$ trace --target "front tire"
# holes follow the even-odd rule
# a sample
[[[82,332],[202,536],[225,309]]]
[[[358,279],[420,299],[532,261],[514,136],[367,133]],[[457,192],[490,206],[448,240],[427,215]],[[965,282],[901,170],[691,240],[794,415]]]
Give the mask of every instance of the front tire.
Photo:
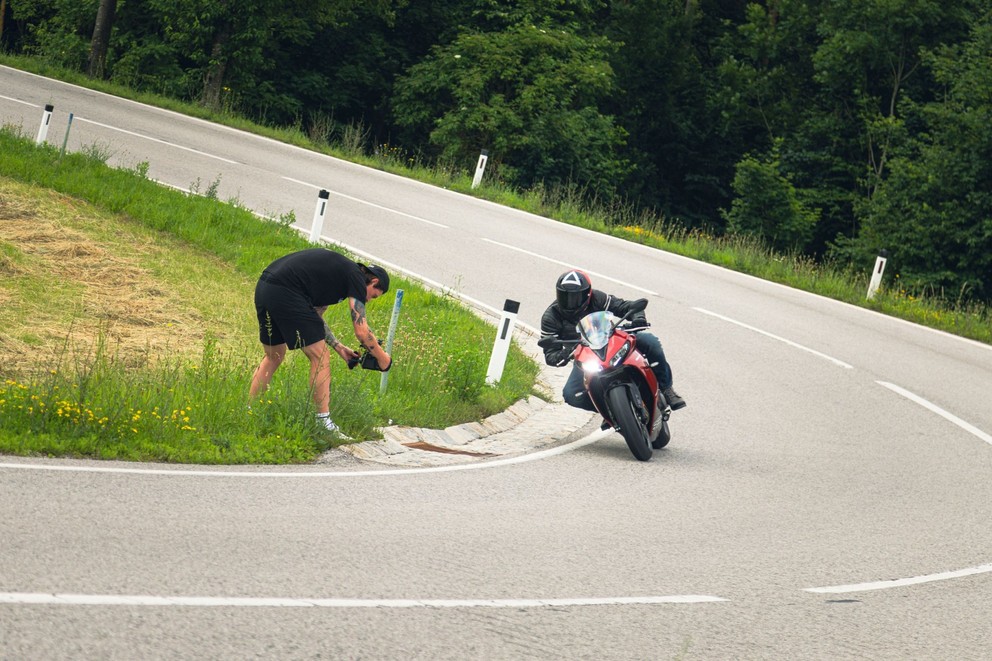
[[[614,387],[607,392],[606,397],[610,410],[619,429],[633,455],[640,461],[646,461],[650,459],[653,451],[649,442],[647,429],[640,422],[635,412],[633,403],[627,389],[623,387]]]
[[[667,421],[662,421],[662,428],[659,433],[657,438],[651,444],[652,448],[656,450],[664,448],[669,442],[671,438],[671,433]]]

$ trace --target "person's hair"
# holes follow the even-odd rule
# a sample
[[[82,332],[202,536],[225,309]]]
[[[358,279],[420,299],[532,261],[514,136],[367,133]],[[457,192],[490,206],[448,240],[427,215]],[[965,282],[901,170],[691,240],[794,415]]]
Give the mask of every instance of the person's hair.
[[[384,293],[388,292],[389,286],[389,276],[387,271],[379,265],[372,265],[358,264],[365,278],[365,285],[371,284],[373,279],[378,279],[377,288]]]

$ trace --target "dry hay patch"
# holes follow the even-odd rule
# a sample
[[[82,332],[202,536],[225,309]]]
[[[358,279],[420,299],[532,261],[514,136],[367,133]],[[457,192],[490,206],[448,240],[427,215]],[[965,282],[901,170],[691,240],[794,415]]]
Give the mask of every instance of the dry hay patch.
[[[5,329],[0,344],[0,358],[14,370],[50,362],[68,344],[76,350],[90,352],[101,337],[111,352],[129,364],[141,364],[178,352],[198,354],[203,339],[202,320],[197,312],[184,305],[180,293],[163,290],[162,284],[140,265],[140,257],[156,249],[149,241],[117,245],[102,244],[70,226],[79,210],[59,200],[68,217],[61,219],[24,204],[33,200],[12,200],[4,195],[0,200],[0,240],[11,244],[27,258],[21,266],[0,254],[0,273],[6,277],[22,275],[73,285],[83,290],[82,297],[72,302],[53,300],[24,301],[31,311],[15,327]],[[0,289],[0,302],[18,294]],[[29,334],[33,341],[17,340]],[[73,310],[62,309],[68,304]]]

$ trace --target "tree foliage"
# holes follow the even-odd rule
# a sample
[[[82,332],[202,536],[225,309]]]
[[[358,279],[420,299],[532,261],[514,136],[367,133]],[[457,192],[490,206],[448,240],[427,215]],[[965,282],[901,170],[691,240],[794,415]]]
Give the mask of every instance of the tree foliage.
[[[736,196],[729,211],[725,215],[730,231],[758,237],[778,251],[798,253],[803,251],[810,239],[820,211],[807,208],[800,199],[801,195],[782,171],[776,146],[767,160],[760,160],[748,154],[738,163],[732,186]]]
[[[853,243],[862,254],[874,248],[888,248],[893,263],[910,287],[943,290],[956,298],[962,293],[987,301],[992,299],[992,120],[992,20],[988,14],[974,26],[969,38],[961,44],[943,46],[924,53],[924,60],[943,95],[933,101],[908,105],[906,123],[918,126],[919,130],[902,132],[903,141],[889,162],[889,173],[865,209],[862,231]]]
[[[405,150],[471,170],[481,149],[489,150],[493,168],[506,182],[522,187],[570,185],[596,199],[617,195],[640,210],[661,212],[690,226],[754,234],[778,248],[844,260],[864,260],[884,246],[906,282],[936,290],[961,290],[991,301],[989,100],[989,0],[513,0],[372,0],[4,0],[0,46],[132,86],[247,115],[264,123],[302,126],[363,124],[377,142],[395,143]]]
[[[397,124],[425,137],[443,160],[467,163],[487,148],[507,179],[523,187],[541,183],[578,181],[600,193],[609,192],[625,166],[615,155],[623,140],[623,132],[610,117],[599,112],[598,103],[612,90],[613,74],[606,57],[610,44],[605,38],[585,38],[566,29],[519,24],[501,32],[462,34],[451,44],[433,49],[429,56],[409,69],[408,75],[397,81],[393,106]]]

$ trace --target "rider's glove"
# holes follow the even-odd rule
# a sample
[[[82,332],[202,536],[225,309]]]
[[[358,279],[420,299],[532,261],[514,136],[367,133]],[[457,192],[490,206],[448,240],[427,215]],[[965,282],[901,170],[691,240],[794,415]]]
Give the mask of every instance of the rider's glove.
[[[568,363],[572,352],[569,348],[562,347],[556,351],[549,352],[546,356],[546,363],[557,367],[563,366]]]
[[[650,325],[644,315],[638,314],[633,317],[629,322],[629,326],[633,328],[641,328],[646,327]]]

